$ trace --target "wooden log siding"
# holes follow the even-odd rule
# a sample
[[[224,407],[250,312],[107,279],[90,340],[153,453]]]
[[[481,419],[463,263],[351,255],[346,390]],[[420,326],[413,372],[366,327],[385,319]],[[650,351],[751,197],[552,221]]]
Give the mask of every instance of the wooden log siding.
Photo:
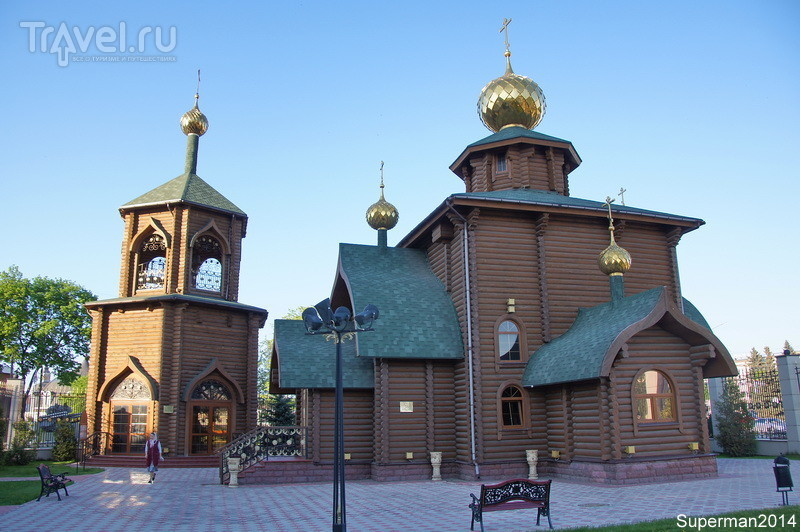
[[[703,402],[696,397],[695,375],[689,353],[690,347],[681,339],[655,326],[636,335],[629,343],[629,357],[615,360],[612,372],[619,407],[620,443],[622,447],[635,445],[637,457],[652,457],[662,455],[689,455],[688,443],[702,441],[702,424],[705,420],[698,406]],[[634,378],[641,368],[661,369],[672,379],[673,391],[676,397],[678,422],[659,424],[635,424],[635,406],[632,402],[631,389]]]
[[[373,395],[372,390],[348,390],[344,397],[344,452],[351,454],[351,461],[362,461],[371,462],[373,458],[372,428],[373,412]],[[335,390],[330,389],[316,391],[317,399],[314,410],[317,417],[314,422],[314,442],[318,449],[314,451],[314,461],[331,464],[334,460],[334,446]]]
[[[461,328],[465,357],[463,361],[455,364],[453,379],[453,397],[455,405],[455,447],[458,461],[465,463],[471,463],[471,452],[470,435],[471,425],[469,403],[470,399],[469,390],[469,385],[468,345],[466,317],[465,293],[464,242],[463,238],[464,225],[460,218],[449,212],[448,219],[454,225],[453,237],[448,246],[448,276],[450,280],[450,294],[455,307]],[[473,239],[475,235],[469,234],[469,240]]]
[[[450,362],[432,362],[432,372],[433,396],[427,407],[433,418],[433,446],[432,451],[441,451],[443,460],[453,460],[457,458],[454,442],[458,440],[456,433],[456,419],[454,414],[457,410],[457,403],[453,393],[454,371],[454,365]],[[463,410],[463,404],[460,409]]]
[[[553,338],[567,331],[574,321],[579,307],[590,307],[610,301],[609,279],[598,270],[597,261],[598,254],[608,245],[607,221],[603,219],[580,219],[551,215],[546,232],[545,241],[548,264],[547,281],[551,325]],[[663,229],[628,221],[620,243],[632,254],[633,266],[625,276],[625,293],[629,295],[660,286],[673,286],[670,252]],[[575,279],[581,279],[581,283],[576,284]]]
[[[585,458],[594,459],[602,459],[603,455],[602,449],[605,436],[602,430],[602,414],[599,401],[597,384],[588,386],[576,386],[571,389],[572,403],[572,417],[573,449],[572,456],[577,459]]]
[[[545,397],[546,421],[545,425],[547,438],[546,442],[548,457],[551,450],[557,450],[564,454],[567,452],[566,443],[566,426],[567,422],[566,407],[562,393],[562,388],[558,386],[548,387]]]
[[[414,460],[427,459],[426,436],[426,412],[428,407],[426,393],[426,365],[424,361],[389,360],[390,370],[388,374],[388,392],[389,456],[389,462],[400,462],[406,460],[406,452],[414,452]],[[413,412],[401,412],[400,402],[413,402]]]

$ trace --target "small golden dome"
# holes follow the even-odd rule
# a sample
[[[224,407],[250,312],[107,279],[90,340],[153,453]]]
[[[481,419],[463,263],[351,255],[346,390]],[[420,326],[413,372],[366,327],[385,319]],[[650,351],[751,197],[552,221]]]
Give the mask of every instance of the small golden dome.
[[[540,123],[545,113],[546,107],[545,98],[541,89],[532,79],[514,73],[510,61],[510,52],[506,50],[507,67],[504,75],[491,81],[482,89],[478,102],[478,113],[484,125],[492,131],[497,132],[505,127],[518,126],[528,129],[532,129]]]
[[[201,137],[208,129],[208,121],[205,115],[199,110],[198,103],[196,102],[194,107],[183,115],[180,120],[181,130],[187,135],[194,133]]]
[[[381,185],[381,190],[380,199],[366,210],[366,218],[369,225],[376,230],[388,230],[395,227],[399,219],[399,213],[395,206],[384,199],[383,190],[383,185]]]
[[[601,271],[607,275],[621,275],[625,273],[630,269],[632,261],[630,253],[628,251],[616,244],[612,231],[610,245],[604,250],[600,254],[598,258],[598,265]]]

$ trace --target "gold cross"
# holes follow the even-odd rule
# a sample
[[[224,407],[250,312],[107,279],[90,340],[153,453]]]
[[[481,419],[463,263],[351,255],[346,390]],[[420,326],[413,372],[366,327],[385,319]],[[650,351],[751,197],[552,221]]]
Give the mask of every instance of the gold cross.
[[[384,171],[383,173],[384,166],[384,161],[381,161],[380,168],[381,179],[381,183],[380,188],[383,189],[384,187]]]
[[[505,32],[505,43],[506,49],[508,52],[510,45],[509,47],[508,34],[508,25],[511,23],[512,19],[508,18],[504,18],[502,27],[501,28],[499,32],[501,33]]]
[[[196,102],[199,100],[199,96],[200,76],[200,69],[198,69],[197,76],[197,88],[195,96]]]
[[[609,228],[612,232],[614,230],[612,214],[611,209],[611,205],[615,200],[613,199],[609,196],[608,195],[604,204],[608,209]]]
[[[620,196],[622,205],[625,206],[624,193],[628,191],[627,190],[621,187],[618,195]]]

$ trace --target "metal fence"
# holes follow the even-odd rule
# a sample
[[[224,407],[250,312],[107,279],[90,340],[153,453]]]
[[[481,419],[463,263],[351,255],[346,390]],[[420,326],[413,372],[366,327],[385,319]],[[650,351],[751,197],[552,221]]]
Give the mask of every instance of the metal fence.
[[[35,390],[27,397],[22,414],[22,418],[30,423],[36,435],[36,446],[40,449],[52,448],[54,444],[56,427],[59,420],[65,420],[71,422],[77,438],[79,434],[79,423],[81,415],[85,411],[86,395],[69,392],[63,392],[44,390]],[[10,443],[13,433],[13,424],[11,420],[19,419],[19,406],[23,397],[22,389],[0,386],[0,406],[3,418],[6,422],[7,434],[0,435],[5,441],[6,445]]]
[[[749,410],[755,419],[755,430],[757,439],[772,440],[786,440],[786,424],[779,375],[776,368],[762,369],[744,368],[739,371],[739,376],[723,378],[726,382],[732,380],[736,383],[743,394]]]

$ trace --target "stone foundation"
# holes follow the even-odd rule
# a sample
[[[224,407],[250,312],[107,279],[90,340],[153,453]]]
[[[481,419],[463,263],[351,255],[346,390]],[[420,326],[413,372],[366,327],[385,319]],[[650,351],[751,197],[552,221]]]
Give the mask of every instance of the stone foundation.
[[[608,485],[623,485],[717,477],[717,465],[715,455],[694,455],[687,457],[670,457],[654,459],[634,458],[606,462],[574,461],[558,461],[548,458],[538,462],[539,478],[569,479],[574,481]],[[308,482],[330,482],[333,478],[333,464],[316,464],[309,460],[296,460],[271,460],[257,464],[239,474],[239,484],[274,484]],[[345,466],[346,478],[350,480],[403,481],[431,479],[432,467],[430,463],[412,461],[386,464],[347,462]],[[528,477],[528,464],[524,458],[517,461],[502,461],[480,464],[480,478],[496,480]],[[441,468],[442,477],[477,481],[474,465],[462,462],[443,461]]]
[[[607,462],[559,461],[548,459],[539,462],[539,470],[540,476],[609,485],[624,485],[706,478],[714,478],[718,475],[715,455],[698,455],[689,457],[670,457],[655,459],[633,458]]]

